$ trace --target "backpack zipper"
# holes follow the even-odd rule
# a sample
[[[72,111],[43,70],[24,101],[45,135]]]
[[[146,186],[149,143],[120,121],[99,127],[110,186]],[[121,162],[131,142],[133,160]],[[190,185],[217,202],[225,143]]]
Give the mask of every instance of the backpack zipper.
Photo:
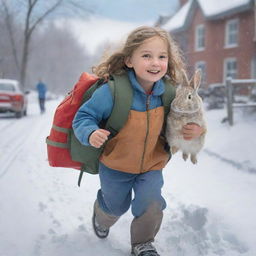
[[[147,95],[146,104],[147,121],[146,134],[144,142],[144,146],[143,151],[141,162],[141,167],[140,165],[141,172],[143,172],[143,168],[144,160],[146,149],[147,142],[149,131],[149,122],[150,116],[149,112],[150,98],[151,95]]]

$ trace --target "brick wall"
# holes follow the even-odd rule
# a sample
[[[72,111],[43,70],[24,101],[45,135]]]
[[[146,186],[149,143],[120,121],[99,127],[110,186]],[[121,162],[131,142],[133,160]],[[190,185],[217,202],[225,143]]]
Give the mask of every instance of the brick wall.
[[[254,40],[254,31],[255,27],[254,20],[254,12],[253,7],[251,10],[217,20],[206,20],[203,15],[200,8],[196,8],[194,15],[187,30],[176,34],[174,34],[175,39],[180,42],[181,45],[188,63],[188,70],[190,74],[194,72],[195,62],[202,61],[206,62],[206,82],[208,85],[214,83],[222,83],[224,74],[224,58],[237,58],[237,67],[238,71],[237,78],[242,79],[251,78],[251,69],[253,56],[256,56],[256,43]],[[226,21],[232,19],[239,19],[239,39],[238,46],[233,48],[225,48],[225,33]],[[196,26],[200,24],[205,24],[205,49],[202,51],[195,51],[195,34]]]

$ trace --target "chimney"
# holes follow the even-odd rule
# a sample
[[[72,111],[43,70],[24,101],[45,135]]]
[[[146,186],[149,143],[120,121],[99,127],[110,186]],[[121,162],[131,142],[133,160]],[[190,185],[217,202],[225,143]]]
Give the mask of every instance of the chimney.
[[[182,5],[184,5],[189,1],[187,0],[179,0],[180,4],[180,8],[184,6]]]

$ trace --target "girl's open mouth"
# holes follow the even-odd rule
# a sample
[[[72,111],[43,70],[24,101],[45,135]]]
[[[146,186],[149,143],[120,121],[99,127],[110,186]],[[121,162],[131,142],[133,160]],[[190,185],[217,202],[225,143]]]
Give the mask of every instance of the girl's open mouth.
[[[146,72],[153,74],[157,74],[161,71],[155,70],[149,70]]]

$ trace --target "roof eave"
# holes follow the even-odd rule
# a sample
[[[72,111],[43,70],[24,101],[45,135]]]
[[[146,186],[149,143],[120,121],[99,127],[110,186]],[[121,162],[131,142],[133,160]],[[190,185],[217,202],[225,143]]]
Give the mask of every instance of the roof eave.
[[[185,27],[182,27],[178,28],[170,30],[171,33],[177,33],[182,32],[186,30]]]
[[[239,13],[247,11],[251,9],[251,4],[249,1],[249,3],[244,5],[233,8],[217,14],[209,15],[205,15],[204,13],[205,18],[208,20],[214,20],[227,17],[228,16],[229,16]]]

